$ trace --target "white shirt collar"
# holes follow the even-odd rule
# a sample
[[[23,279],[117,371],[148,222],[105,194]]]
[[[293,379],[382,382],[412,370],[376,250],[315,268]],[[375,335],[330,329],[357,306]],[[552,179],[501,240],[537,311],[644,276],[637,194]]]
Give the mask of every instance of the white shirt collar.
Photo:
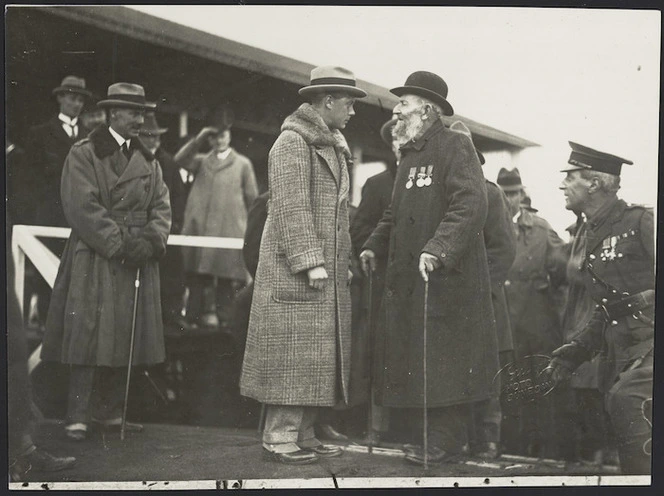
[[[520,218],[521,214],[522,213],[520,209],[519,210],[513,217],[513,222],[516,223],[517,223],[518,219]]]
[[[73,118],[73,119],[66,115],[62,113],[59,113],[58,117],[60,121],[72,127],[76,126],[78,122],[78,117]]]
[[[228,149],[222,152],[217,153],[217,157],[222,160],[224,160],[228,157],[231,152],[231,148],[228,148]]]
[[[128,147],[130,147],[130,139],[126,140],[120,135],[110,126],[108,127],[109,131],[120,147],[126,142]]]

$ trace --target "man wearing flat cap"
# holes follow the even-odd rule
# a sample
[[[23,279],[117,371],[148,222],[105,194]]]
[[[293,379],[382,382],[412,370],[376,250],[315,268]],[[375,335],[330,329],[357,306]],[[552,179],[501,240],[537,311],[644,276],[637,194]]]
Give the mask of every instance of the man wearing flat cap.
[[[323,445],[315,436],[313,427],[320,407],[332,407],[341,402],[349,404],[349,388],[351,329],[351,300],[349,286],[351,247],[348,204],[350,152],[341,131],[354,114],[355,99],[367,96],[365,91],[357,87],[354,75],[345,68],[324,66],[312,69],[310,84],[300,89],[299,94],[308,100],[284,120],[280,135],[270,151],[268,165],[270,197],[260,250],[240,386],[241,393],[267,405],[263,439],[264,457],[280,463],[305,464],[342,454],[341,448]]]
[[[484,176],[474,146],[468,137],[445,127],[441,117],[453,115],[453,109],[447,98],[448,89],[443,79],[431,72],[419,71],[408,76],[405,85],[391,90],[400,99],[393,111],[397,118],[394,133],[401,155],[395,181],[391,205],[365,244],[360,257],[365,271],[379,259],[387,260],[384,297],[376,339],[375,383],[377,404],[396,408],[422,408],[425,397],[428,403],[430,462],[439,462],[460,454],[467,442],[466,422],[470,404],[490,398],[492,380],[498,369],[497,345],[491,305],[490,281],[483,232],[487,211],[487,195]],[[407,460],[421,465],[425,460],[423,448],[417,445],[407,455]],[[427,341],[423,340],[424,308],[428,308]],[[428,368],[425,377],[422,365],[426,354]],[[425,303],[425,282],[428,282],[429,298]],[[415,420],[423,415],[413,414]]]
[[[165,356],[159,285],[158,258],[164,253],[171,224],[171,214],[168,192],[158,162],[138,139],[138,132],[143,123],[145,110],[155,106],[146,102],[143,86],[129,83],[116,83],[108,87],[107,98],[97,103],[108,110],[110,125],[98,128],[73,146],[65,160],[61,183],[61,196],[64,213],[72,229],[58,270],[48,314],[41,359],[70,365],[69,396],[65,431],[68,438],[79,441],[86,439],[91,421],[113,430],[120,426],[126,373],[129,361],[133,309],[136,304],[135,346],[132,365],[152,365],[163,361]],[[134,303],[135,278],[140,267],[140,290]],[[127,424],[128,430],[141,430],[138,424]]]
[[[552,353],[550,368],[553,379],[559,382],[567,379],[580,364],[599,354],[603,362],[600,372],[600,390],[605,393],[605,404],[616,440],[622,472],[626,474],[651,474],[651,434],[654,335],[655,269],[653,210],[642,206],[629,204],[618,198],[621,166],[633,162],[570,141],[572,149],[567,167],[561,171],[567,174],[560,187],[564,193],[567,210],[582,212],[586,220],[576,233],[571,256],[580,255],[578,271],[597,307],[588,323],[579,322],[579,330],[574,338]]]
[[[60,179],[65,159],[73,143],[88,135],[89,131],[79,120],[80,113],[92,94],[86,87],[85,79],[75,76],[67,76],[52,92],[57,101],[59,112],[47,121],[30,129],[27,136],[25,146],[26,157],[21,168],[15,171],[14,191],[12,198],[12,210],[20,214],[13,220],[17,223],[62,227],[68,227],[60,200]],[[34,281],[30,281],[28,291],[37,295],[37,305],[32,305],[29,317],[29,324],[36,324],[45,317],[50,297],[50,288],[38,273]],[[48,239],[44,242],[57,256],[61,254],[63,247],[62,239]],[[34,282],[34,289],[29,289]]]

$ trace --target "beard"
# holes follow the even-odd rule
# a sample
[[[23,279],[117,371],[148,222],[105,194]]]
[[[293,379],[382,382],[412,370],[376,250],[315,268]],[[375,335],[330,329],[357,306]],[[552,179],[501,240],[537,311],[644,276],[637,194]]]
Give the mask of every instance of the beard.
[[[421,131],[425,123],[417,116],[412,114],[404,120],[398,120],[393,129],[394,142],[400,147],[415,138]]]

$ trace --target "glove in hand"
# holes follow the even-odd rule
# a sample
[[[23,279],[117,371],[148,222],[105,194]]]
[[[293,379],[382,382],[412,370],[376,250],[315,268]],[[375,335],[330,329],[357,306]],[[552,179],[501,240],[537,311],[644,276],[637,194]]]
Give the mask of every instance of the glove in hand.
[[[126,263],[133,267],[141,267],[153,256],[153,249],[151,244],[146,240],[142,238],[131,238],[127,244],[127,251],[125,257]]]
[[[553,351],[552,356],[548,369],[552,379],[557,384],[569,380],[573,372],[582,363],[590,358],[588,351],[582,346],[576,343],[568,343]]]

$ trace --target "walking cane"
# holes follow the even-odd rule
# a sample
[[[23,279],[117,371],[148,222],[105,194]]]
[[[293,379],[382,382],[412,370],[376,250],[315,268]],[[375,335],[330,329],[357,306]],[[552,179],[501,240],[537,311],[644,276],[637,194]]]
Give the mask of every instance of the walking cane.
[[[372,420],[373,414],[373,389],[372,385],[373,367],[373,321],[372,302],[373,291],[372,287],[373,277],[373,271],[369,263],[368,270],[368,299],[367,322],[367,338],[368,360],[369,379],[368,384],[369,395],[367,428],[368,438],[368,450],[369,454],[373,454],[373,424]]]
[[[140,283],[140,277],[141,269],[137,267],[135,282],[134,300],[131,331],[129,355],[127,375],[122,420],[121,424],[120,439],[124,440],[125,435],[126,421],[129,391],[131,372],[133,361],[133,355],[135,344],[135,332],[137,316],[138,298]]]
[[[423,437],[424,459],[424,469],[428,470],[428,424],[427,401],[427,324],[428,302],[428,297],[429,283],[427,278],[424,287],[424,301],[423,324],[423,388]]]

